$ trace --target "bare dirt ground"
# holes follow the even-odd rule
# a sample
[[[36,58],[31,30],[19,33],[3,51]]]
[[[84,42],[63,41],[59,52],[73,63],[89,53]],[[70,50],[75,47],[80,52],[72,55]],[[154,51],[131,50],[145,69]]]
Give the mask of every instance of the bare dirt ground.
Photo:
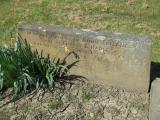
[[[15,102],[11,102],[5,105],[9,99],[9,98],[2,99],[0,102],[0,120],[148,120],[148,105],[149,107],[148,99],[149,97],[147,93],[128,92],[124,90],[111,87],[106,87],[105,89],[102,87],[97,85],[85,83],[85,84],[80,83],[76,83],[70,87],[66,85],[66,89],[63,91],[59,89],[55,89],[54,92],[45,92],[41,90],[36,94],[30,95],[31,96],[26,96],[20,99]]]

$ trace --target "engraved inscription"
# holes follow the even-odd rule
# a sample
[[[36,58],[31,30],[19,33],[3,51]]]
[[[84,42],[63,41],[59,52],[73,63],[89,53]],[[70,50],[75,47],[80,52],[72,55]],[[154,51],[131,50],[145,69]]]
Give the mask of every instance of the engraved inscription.
[[[120,56],[116,59],[120,61],[122,61],[125,65],[130,64],[130,66],[139,65],[146,65],[146,62],[142,60],[140,61],[135,58],[134,58],[130,60],[126,60],[122,55],[118,55],[116,51],[119,51],[119,49],[126,49],[128,46],[129,45],[125,42],[124,41],[122,42],[118,39],[114,40],[116,41],[110,40],[104,40],[91,39],[87,37],[77,37],[69,35],[65,36],[60,34],[54,34],[54,36],[52,37],[47,37],[46,33],[42,33],[39,35],[40,41],[34,41],[32,46],[43,46],[49,48],[56,48],[63,50],[65,53],[66,49],[65,51],[66,48],[70,50],[68,51],[74,51],[81,56],[81,59],[86,59],[86,57],[91,55],[96,57],[98,59],[107,59],[103,57],[106,56],[110,55],[109,54],[112,56]],[[34,31],[33,34],[34,35],[35,35]],[[102,37],[100,38],[102,39]]]

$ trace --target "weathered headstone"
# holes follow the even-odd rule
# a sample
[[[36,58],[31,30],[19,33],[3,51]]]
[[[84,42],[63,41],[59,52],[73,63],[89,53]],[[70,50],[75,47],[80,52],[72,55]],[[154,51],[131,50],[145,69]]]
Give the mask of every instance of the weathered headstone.
[[[22,37],[22,38],[26,38],[29,43],[31,43],[33,49],[43,50],[45,53],[49,53],[53,56],[60,57],[64,57],[69,51],[74,51],[78,54],[80,58],[80,62],[78,63],[78,67],[74,68],[71,72],[78,75],[81,75],[89,79],[89,81],[97,83],[103,85],[109,85],[128,89],[129,90],[134,90],[147,91],[149,86],[150,70],[150,57],[151,43],[151,39],[147,37],[137,36],[125,34],[117,33],[112,33],[98,32],[86,29],[73,29],[57,27],[41,25],[25,24],[18,27],[19,33]],[[71,62],[76,61],[72,58],[67,61]]]
[[[160,78],[155,79],[153,82],[152,82],[150,94],[150,101],[149,116],[149,120],[160,120]]]

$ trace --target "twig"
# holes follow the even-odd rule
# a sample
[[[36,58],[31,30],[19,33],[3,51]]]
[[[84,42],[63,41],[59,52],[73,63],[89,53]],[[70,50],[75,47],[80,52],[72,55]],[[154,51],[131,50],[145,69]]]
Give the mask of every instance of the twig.
[[[56,115],[59,113],[61,113],[65,111],[70,105],[69,103],[68,105],[61,110],[56,112],[52,115],[51,114],[51,119]]]

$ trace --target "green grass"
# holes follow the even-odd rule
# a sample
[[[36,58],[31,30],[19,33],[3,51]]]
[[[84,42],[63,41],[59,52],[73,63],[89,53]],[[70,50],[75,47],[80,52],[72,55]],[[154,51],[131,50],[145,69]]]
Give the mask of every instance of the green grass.
[[[26,23],[42,23],[52,25],[58,25],[66,27],[89,28],[95,30],[102,31],[121,32],[125,32],[135,34],[139,34],[144,35],[151,36],[153,40],[152,51],[152,61],[160,62],[160,8],[160,4],[159,0],[20,0],[20,2],[15,3],[11,0],[0,0],[0,39],[3,40],[8,41],[9,37],[8,36],[11,31],[15,33],[17,32],[16,29],[17,24]],[[134,2],[127,2],[132,1]]]
[[[60,100],[51,100],[53,101],[49,101],[48,108],[52,110],[57,109],[58,109],[58,108],[63,106],[63,102]]]
[[[83,101],[88,101],[95,98],[95,95],[92,93],[84,90],[83,93],[82,97]]]

